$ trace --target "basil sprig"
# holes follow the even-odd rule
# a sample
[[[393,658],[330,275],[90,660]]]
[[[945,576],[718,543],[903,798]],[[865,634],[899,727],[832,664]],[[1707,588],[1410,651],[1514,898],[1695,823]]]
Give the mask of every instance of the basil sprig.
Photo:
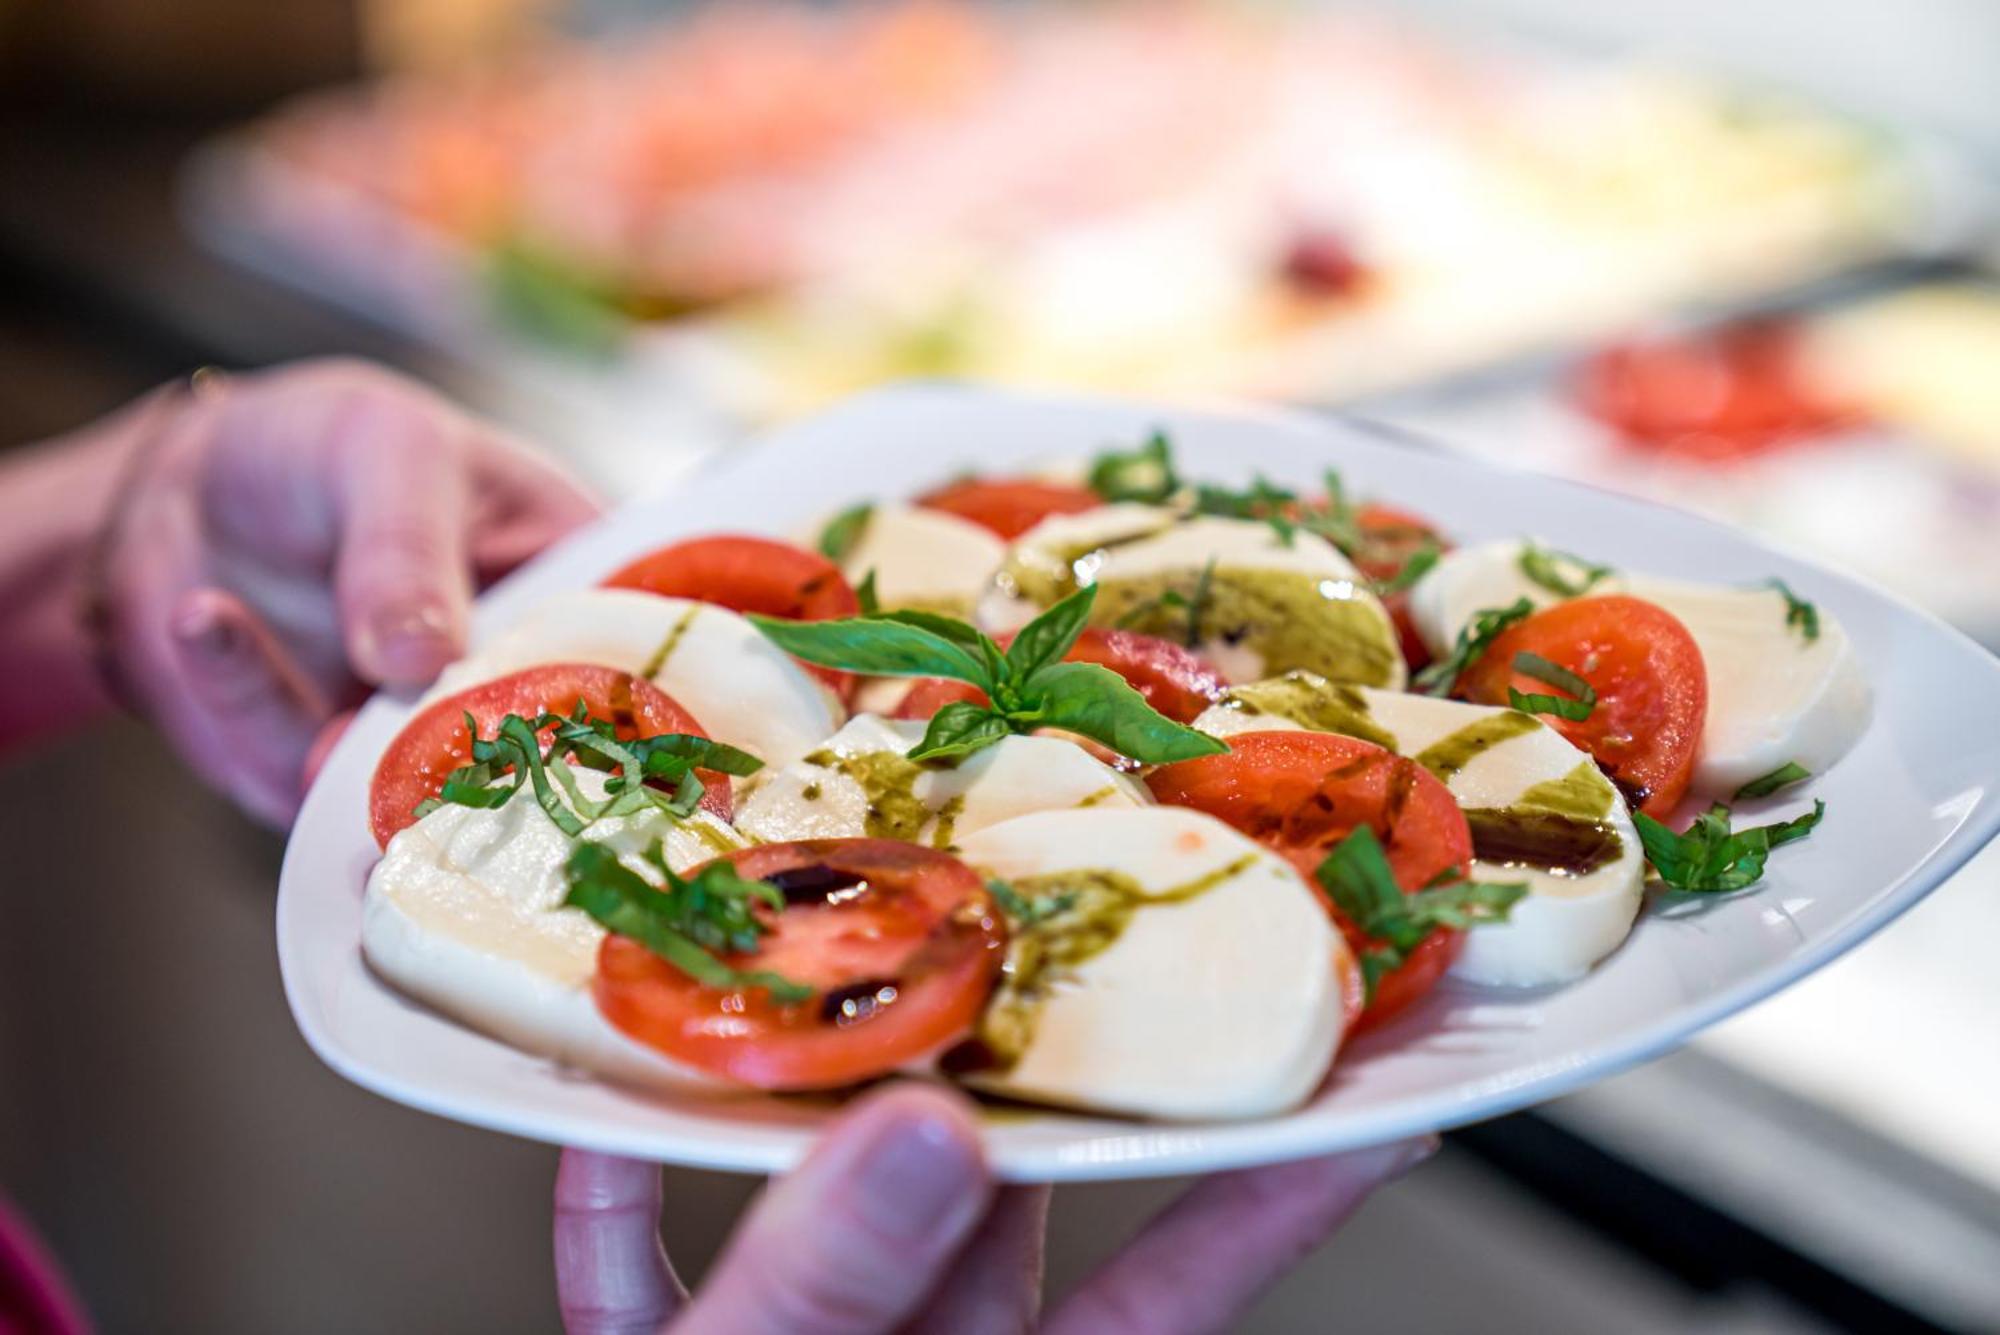
[[[1332,848],[1316,870],[1316,880],[1342,914],[1370,940],[1359,954],[1368,999],[1372,999],[1381,979],[1403,963],[1432,930],[1439,927],[1463,929],[1507,919],[1513,906],[1530,891],[1526,883],[1483,883],[1445,877],[1410,895],[1400,890],[1375,831],[1364,824]]]
[[[1599,582],[1615,574],[1613,567],[1596,564],[1572,553],[1543,548],[1531,541],[1524,543],[1517,559],[1518,568],[1527,579],[1561,598],[1581,597]]]
[[[1766,774],[1747,782],[1733,794],[1734,800],[1756,799],[1768,796],[1810,778],[1812,773],[1795,761],[1789,762]]]
[[[1461,675],[1475,663],[1503,631],[1531,615],[1535,609],[1529,598],[1521,597],[1505,608],[1488,608],[1477,611],[1460,630],[1450,653],[1416,673],[1412,679],[1412,686],[1417,692],[1440,697],[1449,695]]]
[[[1778,847],[1805,838],[1823,818],[1826,803],[1817,799],[1811,812],[1791,820],[1732,832],[1730,808],[1718,802],[1696,818],[1687,831],[1679,834],[1641,811],[1632,815],[1647,857],[1662,880],[1678,890],[1702,893],[1724,893],[1746,888],[1762,877],[1769,854]]]
[[[770,928],[754,914],[759,902],[780,913],[786,905],[782,892],[766,882],[743,878],[728,861],[711,861],[691,877],[681,878],[668,867],[662,843],[656,841],[643,855],[660,871],[665,885],[657,888],[624,864],[610,847],[586,840],[573,849],[564,867],[568,888],[564,904],[582,910],[610,932],[631,939],[703,986],[726,990],[761,989],[782,1005],[809,1000],[815,990],[768,971],[740,971],[720,961],[715,954],[754,951]]]
[[[1513,670],[1569,693],[1565,696],[1521,692],[1510,685],[1508,691],[1510,707],[1517,711],[1530,714],[1552,714],[1570,721],[1583,721],[1591,715],[1598,697],[1590,683],[1574,672],[1542,656],[1524,651],[1516,653],[1513,662]]]
[[[1411,554],[1392,576],[1374,581],[1373,587],[1378,597],[1404,591],[1412,587],[1441,560],[1443,548],[1436,542],[1430,541]]]
[[[1108,450],[1095,455],[1087,475],[1087,486],[1106,502],[1164,503],[1179,490],[1181,484],[1172,459],[1169,439],[1163,431],[1155,430],[1140,447],[1129,451]]]
[[[1143,764],[1167,763],[1225,751],[1225,745],[1160,715],[1121,677],[1100,665],[1060,661],[1088,623],[1097,588],[1088,586],[1046,610],[1021,629],[1005,651],[972,625],[941,615],[909,609],[840,620],[797,622],[752,615],[751,619],[775,645],[805,662],[870,675],[943,677],[975,684],[988,698],[988,706],[958,701],[939,710],[909,758],[917,761],[964,757],[1014,734],[1052,726],[1090,737]]]
[[[1807,644],[1816,641],[1820,632],[1819,616],[1815,604],[1798,596],[1783,579],[1772,577],[1764,585],[1780,594],[1786,605],[1785,623],[1787,627],[1798,630]]]
[[[822,555],[837,563],[844,561],[861,539],[872,517],[874,507],[872,503],[862,502],[842,511],[831,519],[821,531],[817,544]]]
[[[548,712],[532,719],[510,713],[499,722],[493,739],[479,737],[476,719],[468,712],[463,719],[470,738],[471,762],[450,772],[438,796],[420,803],[413,812],[419,819],[446,804],[486,809],[501,807],[524,787],[531,787],[540,806],[556,826],[574,838],[596,820],[630,815],[651,808],[682,819],[692,814],[704,792],[697,768],[740,776],[756,773],[763,763],[745,751],[705,738],[675,733],[635,739],[618,739],[613,723],[592,717],[581,699],[568,716]],[[602,798],[587,797],[576,780],[573,765],[609,773]],[[545,754],[540,737],[545,730],[551,734]],[[673,784],[671,792],[654,784]]]
[[[1211,556],[1198,575],[1190,595],[1183,595],[1179,590],[1168,589],[1156,597],[1138,603],[1121,616],[1115,623],[1118,628],[1126,628],[1148,621],[1163,609],[1184,609],[1185,618],[1181,641],[1188,649],[1196,648],[1201,642],[1203,624],[1212,599],[1212,587],[1217,558]]]

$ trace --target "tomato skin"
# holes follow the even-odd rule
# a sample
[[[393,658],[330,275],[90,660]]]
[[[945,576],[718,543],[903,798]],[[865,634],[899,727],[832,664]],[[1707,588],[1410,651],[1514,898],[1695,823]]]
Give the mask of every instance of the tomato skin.
[[[1064,661],[1097,663],[1121,675],[1157,712],[1186,725],[1217,700],[1226,687],[1221,677],[1199,656],[1174,642],[1128,630],[1087,627],[1064,656]],[[988,703],[984,693],[968,683],[938,678],[921,678],[897,706],[894,718],[927,720],[948,702]],[[999,638],[1003,646],[1012,643],[1011,634]]]
[[[475,686],[438,701],[415,715],[385,750],[370,784],[370,821],[377,843],[385,848],[391,837],[417,820],[412,811],[422,801],[437,796],[450,772],[472,760],[463,717],[470,712],[483,736],[490,736],[508,713],[531,719],[545,712],[568,714],[581,701],[594,717],[614,722],[619,738],[679,733],[703,737],[709,736],[696,719],[674,699],[643,678],[611,668],[589,664],[555,664],[528,668]],[[700,806],[726,822],[734,817],[729,776],[700,770],[705,789]]]
[[[918,498],[918,506],[950,513],[988,529],[1001,538],[1011,541],[1052,515],[1079,513],[1097,508],[1104,502],[1093,492],[1084,487],[1032,478],[972,478],[949,483]]]
[[[1563,601],[1541,611],[1503,632],[1461,679],[1458,688],[1469,700],[1506,705],[1509,686],[1524,693],[1559,694],[1549,685],[1512,669],[1516,653],[1535,653],[1578,674],[1591,684],[1599,697],[1588,718],[1577,722],[1550,715],[1538,716],[1578,747],[1591,754],[1640,810],[1660,820],[1669,816],[1689,787],[1706,718],[1708,691],[1705,667],[1699,647],[1684,625],[1659,605],[1626,595],[1608,595]]]
[[[764,919],[773,928],[754,953],[722,957],[735,968],[770,971],[815,988],[816,996],[793,1006],[776,1005],[763,991],[706,989],[634,941],[613,935],[604,939],[593,989],[599,1009],[617,1029],[680,1062],[753,1088],[784,1091],[838,1088],[887,1073],[965,1036],[975,1026],[1005,959],[1006,930],[980,876],[954,857],[913,844],[879,839],[837,839],[757,846],[725,855],[745,876],[762,879],[798,869],[826,867],[860,880],[853,898],[794,904]],[[895,986],[891,1001],[865,1020],[843,1024],[828,1017],[828,995],[859,986],[867,997],[880,996],[880,984]]]
[[[859,614],[859,598],[837,566],[819,554],[782,541],[746,535],[721,535],[694,539],[661,548],[625,566],[604,581],[604,587],[630,589],[709,603],[735,611],[796,620],[838,619]],[[850,699],[857,680],[850,674],[809,664],[804,666],[831,686],[844,702]]]
[[[1156,770],[1146,779],[1157,801],[1205,811],[1287,857],[1305,879],[1358,955],[1368,942],[1319,888],[1314,872],[1332,847],[1364,823],[1375,831],[1399,887],[1410,894],[1447,872],[1465,873],[1472,855],[1471,833],[1459,805],[1442,783],[1411,761],[1366,741],[1325,733],[1286,731],[1238,734],[1229,738],[1230,753],[1179,762]],[[1353,1027],[1357,1032],[1381,1024],[1428,992],[1463,947],[1461,932],[1437,927],[1376,987],[1375,995]]]
[[[1355,509],[1355,520],[1369,544],[1355,565],[1372,580],[1381,581],[1395,577],[1412,555],[1430,545],[1447,552],[1452,547],[1427,520],[1413,512],[1371,502]],[[1397,590],[1381,597],[1395,627],[1406,663],[1412,672],[1428,664],[1432,657],[1410,614],[1408,590]]]

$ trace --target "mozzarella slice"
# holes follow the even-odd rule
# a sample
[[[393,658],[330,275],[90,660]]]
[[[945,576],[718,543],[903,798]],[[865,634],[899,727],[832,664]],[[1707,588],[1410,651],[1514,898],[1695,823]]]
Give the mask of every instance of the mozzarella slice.
[[[877,596],[884,608],[917,608],[969,618],[1005,552],[1005,544],[987,529],[950,513],[911,506],[884,504],[873,508],[861,535],[841,563],[844,575],[857,586],[872,570]]]
[[[1232,689],[1192,725],[1218,738],[1250,731],[1307,729],[1355,735],[1417,759],[1444,781],[1474,825],[1475,851],[1483,846],[1494,856],[1474,858],[1475,879],[1527,883],[1531,894],[1515,905],[1508,921],[1472,929],[1452,973],[1482,984],[1538,985],[1573,980],[1615,949],[1629,933],[1643,900],[1644,855],[1625,802],[1588,756],[1540,721],[1520,712],[1394,692],[1337,686],[1303,673],[1283,678]],[[1584,871],[1566,856],[1569,867],[1533,865],[1506,833],[1535,826],[1597,846],[1596,857],[1610,850],[1603,833],[1618,841],[1615,855]]]
[[[1853,644],[1840,622],[1822,607],[1818,613],[1819,635],[1810,641],[1786,622],[1787,603],[1777,590],[1730,588],[1642,575],[1613,575],[1594,584],[1591,593],[1627,593],[1656,603],[1683,622],[1701,650],[1708,677],[1708,714],[1692,784],[1702,796],[1726,797],[1747,782],[1794,761],[1817,774],[1848,752],[1865,730],[1871,711],[1870,691]],[[1522,543],[1509,539],[1448,553],[1411,591],[1410,609],[1420,634],[1433,651],[1443,653],[1475,612],[1526,597],[1539,606],[1559,600],[1557,595],[1531,581],[1519,568]]]
[[[1051,517],[1020,537],[996,579],[996,592],[982,606],[982,615],[996,626],[1015,626],[1085,583],[1099,588],[1091,619],[1179,640],[1187,639],[1194,618],[1194,647],[1230,681],[1247,681],[1295,669],[1309,669],[1331,679],[1395,688],[1404,684],[1405,670],[1392,622],[1365,580],[1331,542],[1300,530],[1287,542],[1267,523],[1209,516],[1186,517],[1153,506],[1114,505],[1076,515]]]
[[[994,1093],[1065,1106],[1174,1119],[1256,1117],[1293,1108],[1320,1086],[1342,1038],[1341,981],[1354,961],[1310,891],[1286,862],[1206,815],[1178,808],[1045,812],[992,826],[965,839],[962,858],[1034,901],[1069,894],[1069,906],[1015,932],[1003,981],[980,1026],[980,1039],[994,1052],[1015,1054],[1011,1065],[963,1074],[966,1083]]]
[[[807,757],[762,776],[736,817],[740,831],[764,842],[867,836],[903,839],[942,848],[992,824],[1033,812],[1078,807],[1130,807],[1151,802],[1143,786],[1094,758],[1076,744],[1054,737],[1011,736],[948,767],[921,766],[903,758],[924,735],[927,724],[858,716]]]
[[[839,725],[842,713],[828,690],[740,615],[717,606],[623,589],[589,589],[553,596],[443,673],[427,700],[534,665],[556,662],[592,662],[647,676],[688,709],[712,737],[750,752],[772,765],[785,765],[810,750]]]
[[[624,1036],[600,1015],[589,990],[604,930],[580,910],[565,907],[564,866],[574,842],[549,820],[528,789],[496,810],[443,806],[396,835],[368,878],[361,943],[370,967],[398,989],[469,1026],[532,1053],[633,1083],[682,1089],[719,1083]],[[638,854],[662,838],[669,865],[681,871],[743,843],[726,825],[703,812],[682,823],[656,811],[597,821],[582,837],[616,848],[627,866],[657,882],[657,874]],[[602,795],[603,777],[581,769],[577,779],[593,797]]]

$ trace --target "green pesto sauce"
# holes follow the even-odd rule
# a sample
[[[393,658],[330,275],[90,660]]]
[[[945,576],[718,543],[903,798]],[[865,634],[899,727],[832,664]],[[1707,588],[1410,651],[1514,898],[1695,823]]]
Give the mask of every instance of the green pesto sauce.
[[[815,782],[806,785],[801,791],[801,799],[808,801],[817,801],[822,795],[822,788],[819,783]]]
[[[1547,811],[1516,808],[1467,808],[1464,813],[1471,832],[1474,855],[1480,861],[1506,867],[1534,868],[1565,875],[1584,875],[1616,861],[1623,853],[1622,839],[1608,823]]]
[[[965,794],[961,793],[951,796],[935,814],[936,824],[930,840],[931,847],[940,850],[952,849],[956,822],[962,813],[966,802]]]
[[[650,679],[660,674],[678,647],[700,610],[698,605],[688,609],[674,625],[665,639],[641,671],[640,675]]]
[[[1289,571],[1217,568],[1210,577],[1199,628],[1201,642],[1246,646],[1261,657],[1266,677],[1303,669],[1334,681],[1380,686],[1390,685],[1401,664],[1400,650],[1387,620],[1376,606],[1362,599],[1352,582]],[[1184,638],[1188,629],[1188,608],[1161,604],[1161,596],[1169,592],[1192,599],[1198,571],[1174,571],[1099,581],[1091,622],[1098,625],[1119,625],[1165,639]]]
[[[684,823],[683,828],[690,830],[713,850],[722,855],[748,846],[744,840],[733,832],[705,821],[689,821]]]
[[[1252,852],[1212,872],[1154,894],[1125,874],[1101,869],[1077,869],[1018,879],[1010,883],[1015,893],[1036,906],[1060,904],[1046,916],[1016,929],[1011,935],[1001,981],[983,1015],[977,1037],[990,1059],[987,1069],[1005,1069],[1017,1062],[1033,1039],[1041,1008],[1055,983],[1119,939],[1138,910],[1187,902],[1243,872],[1258,860]]]
[[[899,754],[887,751],[844,756],[823,748],[804,757],[806,763],[835,771],[855,780],[866,797],[865,832],[868,837],[915,842],[935,813],[916,796],[915,784],[926,768]]]
[[[1272,715],[1312,730],[1347,735],[1396,751],[1396,738],[1373,720],[1367,702],[1356,687],[1330,682],[1309,672],[1293,671],[1274,679],[1233,687],[1224,694],[1224,706],[1247,717]]]
[[[1615,790],[1593,761],[1586,759],[1561,779],[1544,781],[1529,788],[1515,801],[1517,807],[1546,811],[1583,820],[1599,820],[1611,811],[1616,795]]]
[[[1116,796],[1119,790],[1116,784],[1108,784],[1085,795],[1075,805],[1077,809],[1084,809],[1094,807]]]
[[[1093,576],[1103,552],[1152,538],[1172,527],[1176,520],[1166,515],[1158,523],[1098,541],[1077,543],[1065,548],[1039,548],[1027,557],[1011,553],[997,574],[997,581],[1003,589],[1045,608],[1072,594]]]
[[[1534,730],[1542,725],[1530,715],[1510,710],[1486,716],[1443,738],[1418,753],[1413,759],[1441,781],[1447,782],[1478,756],[1507,740]]]

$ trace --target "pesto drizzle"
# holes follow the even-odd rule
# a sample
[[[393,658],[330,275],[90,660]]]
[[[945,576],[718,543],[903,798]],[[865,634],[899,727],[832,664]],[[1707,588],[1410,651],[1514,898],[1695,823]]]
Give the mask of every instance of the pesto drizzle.
[[[1442,782],[1447,782],[1480,755],[1507,740],[1544,726],[1531,715],[1509,710],[1497,712],[1461,728],[1420,751],[1413,759]]]
[[[642,669],[639,675],[649,679],[653,678],[663,670],[681,642],[701,608],[698,604],[689,608],[674,625],[665,639]]]

